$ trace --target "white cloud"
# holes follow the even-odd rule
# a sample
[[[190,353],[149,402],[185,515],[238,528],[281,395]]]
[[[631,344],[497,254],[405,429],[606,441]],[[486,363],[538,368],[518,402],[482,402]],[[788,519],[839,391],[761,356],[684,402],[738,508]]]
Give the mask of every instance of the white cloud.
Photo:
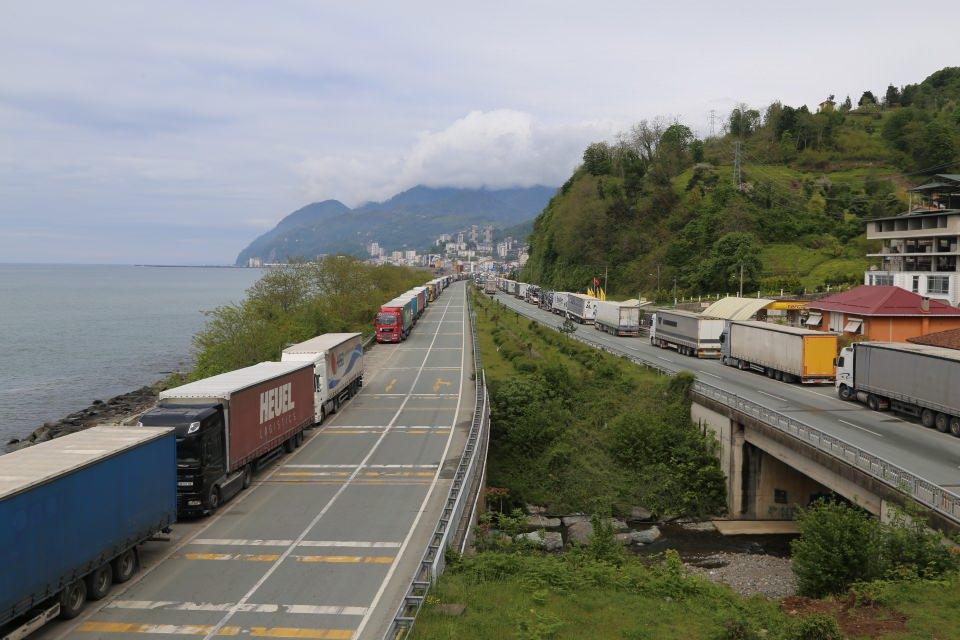
[[[441,130],[421,133],[415,143],[403,154],[391,156],[381,154],[348,156],[326,155],[306,158],[298,168],[305,181],[306,195],[312,199],[336,198],[352,205],[371,199],[383,199],[414,185],[500,188],[504,187],[561,184],[579,162],[585,146],[593,141],[611,138],[623,125],[610,121],[587,121],[570,124],[549,125],[537,121],[533,114],[509,109],[473,111]]]

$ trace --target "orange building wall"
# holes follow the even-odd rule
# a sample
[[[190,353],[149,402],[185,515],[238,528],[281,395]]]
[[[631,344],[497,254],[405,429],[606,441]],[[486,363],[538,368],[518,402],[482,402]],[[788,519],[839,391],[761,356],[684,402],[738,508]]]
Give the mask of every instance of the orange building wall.
[[[945,330],[960,328],[960,317],[938,317],[889,316],[885,317],[863,317],[862,334],[869,340],[876,341],[888,341],[903,342],[907,339]],[[824,311],[820,329],[825,331],[829,325],[831,312]],[[862,317],[852,314],[848,314],[854,317]]]

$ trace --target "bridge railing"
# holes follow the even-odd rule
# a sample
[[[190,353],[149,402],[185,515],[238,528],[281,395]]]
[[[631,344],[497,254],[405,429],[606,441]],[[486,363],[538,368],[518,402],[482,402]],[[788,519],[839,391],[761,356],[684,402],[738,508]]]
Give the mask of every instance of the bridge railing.
[[[469,538],[471,525],[481,496],[487,451],[489,440],[490,418],[489,398],[481,365],[479,346],[476,330],[476,320],[468,292],[467,298],[471,321],[471,338],[473,353],[473,376],[475,383],[475,408],[465,446],[457,467],[441,516],[415,574],[384,638],[391,640],[406,637],[414,625],[416,617],[433,583],[445,568],[447,551],[451,546],[462,553]]]
[[[693,386],[693,391],[728,407],[759,420],[821,451],[840,459],[872,477],[897,490],[919,503],[960,524],[960,496],[926,479],[844,440],[794,418],[753,401],[745,399],[713,385],[697,380]],[[678,371],[666,367],[660,362],[629,353],[614,346],[600,342],[575,331],[569,336],[590,346],[618,356],[625,357],[636,363],[667,375],[675,375]],[[523,309],[512,309],[519,314],[554,328],[543,320]]]

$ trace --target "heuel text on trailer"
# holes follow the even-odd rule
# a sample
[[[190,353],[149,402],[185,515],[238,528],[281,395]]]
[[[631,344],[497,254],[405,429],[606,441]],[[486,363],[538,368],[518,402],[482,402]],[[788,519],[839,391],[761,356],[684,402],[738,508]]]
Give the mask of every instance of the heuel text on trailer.
[[[260,425],[291,411],[295,408],[295,404],[292,398],[292,383],[287,383],[275,388],[265,391],[260,394]]]

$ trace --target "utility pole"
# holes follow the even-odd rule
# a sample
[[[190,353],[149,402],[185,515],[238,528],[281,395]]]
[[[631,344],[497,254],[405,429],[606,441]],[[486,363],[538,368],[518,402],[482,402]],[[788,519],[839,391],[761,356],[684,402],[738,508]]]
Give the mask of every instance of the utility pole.
[[[743,262],[740,263],[739,286],[739,292],[738,296],[743,298],[743,283],[744,267]]]
[[[677,306],[677,279],[675,275],[674,280],[674,308],[678,307]]]
[[[657,290],[658,294],[661,288],[661,267],[660,263],[657,263]]]
[[[608,266],[605,265],[604,282],[604,295],[606,295],[608,287]]]
[[[715,138],[715,115],[716,113],[714,109],[711,109],[709,113],[710,113],[710,136]]]

